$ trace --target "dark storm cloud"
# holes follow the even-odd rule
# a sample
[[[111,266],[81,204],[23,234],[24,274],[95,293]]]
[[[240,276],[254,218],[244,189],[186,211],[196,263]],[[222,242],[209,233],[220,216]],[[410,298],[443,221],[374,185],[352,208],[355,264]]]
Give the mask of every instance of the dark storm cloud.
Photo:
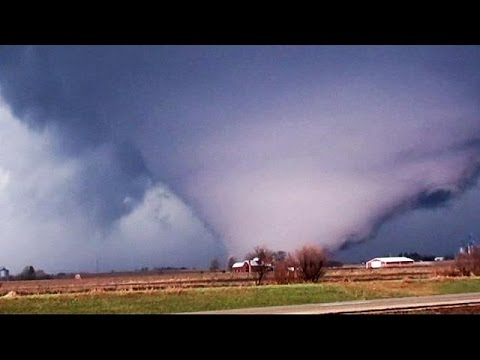
[[[7,108],[3,111],[4,134],[31,144],[19,147],[14,142],[2,144],[3,162],[0,166],[5,184],[2,219],[11,225],[2,229],[0,238],[10,244],[4,247],[0,263],[20,269],[28,260],[47,269],[92,269],[97,258],[108,270],[141,266],[206,266],[215,254],[222,254],[223,248],[206,228],[165,185],[159,183],[147,166],[139,149],[129,138],[131,129],[142,122],[143,103],[148,104],[150,89],[146,80],[156,64],[149,64],[148,56],[142,56],[148,49],[133,50],[137,60],[132,68],[129,57],[133,48],[118,47],[112,52],[100,47],[2,47],[0,51],[0,91],[16,118],[9,117]],[[35,132],[28,133],[26,129],[15,127],[14,120],[21,120]],[[14,158],[23,158],[22,163],[29,163],[28,170],[15,164]],[[32,184],[27,181],[44,168],[42,177]],[[139,221],[135,220],[139,213],[145,217],[144,222],[132,229]],[[36,147],[38,160],[34,162],[32,152]],[[52,226],[43,225],[41,219],[47,220]],[[8,134],[14,128],[16,136]],[[49,184],[56,184],[55,192]],[[155,194],[166,194],[166,198]]]
[[[446,204],[453,196],[451,191],[447,190],[439,189],[441,190],[427,191],[421,192],[417,198],[417,203],[419,208],[433,208],[442,206]]]
[[[40,46],[36,47],[4,47],[0,49],[0,85],[3,97],[17,118],[36,131],[48,131],[51,135],[48,153],[65,161],[80,159],[82,165],[74,176],[75,190],[68,191],[76,207],[86,209],[101,234],[113,230],[127,245],[135,226],[142,226],[142,216],[151,219],[168,219],[168,212],[152,217],[141,210],[142,206],[154,212],[165,199],[152,190],[161,180],[190,207],[189,216],[207,222],[200,228],[223,240],[229,252],[241,255],[260,243],[288,251],[305,242],[317,242],[332,248],[372,238],[382,232],[383,224],[426,209],[447,208],[466,190],[474,186],[478,175],[480,127],[479,121],[480,51],[476,46],[413,46],[407,47],[237,46]],[[196,250],[182,240],[196,237],[189,229],[178,242],[187,254]],[[143,238],[154,239],[157,232],[164,230],[149,224]],[[408,234],[409,228],[399,226],[400,231]]]
[[[44,47],[2,47],[0,59],[0,81],[3,97],[9,104],[14,114],[34,129],[41,130],[47,128],[55,133],[52,146],[56,147],[56,152],[65,156],[77,156],[83,153],[89,158],[88,163],[79,178],[74,191],[82,203],[93,209],[92,216],[103,222],[109,222],[126,212],[123,202],[125,195],[137,200],[142,198],[148,179],[151,175],[138,148],[123,137],[112,136],[112,129],[120,125],[128,115],[124,114],[114,94],[121,92],[122,87],[128,86],[128,82],[121,80],[122,74],[112,76],[112,70],[108,68],[116,66],[115,55],[103,52],[98,48],[64,46]],[[108,166],[98,166],[104,159],[97,156],[107,156],[110,160]],[[96,147],[102,148],[100,154],[89,150]]]
[[[93,78],[92,69],[84,66],[81,71],[72,71],[71,67],[79,66],[82,60],[62,47],[22,47],[12,48],[3,47],[2,54],[12,52],[6,57],[2,55],[0,79],[2,83],[2,94],[12,108],[14,114],[35,128],[42,128],[49,122],[56,123],[60,127],[76,134],[67,138],[65,142],[70,147],[80,147],[86,144],[97,144],[106,138],[108,133],[108,126],[101,114],[102,109],[97,102],[101,100],[96,93],[101,85],[102,81],[101,77]],[[73,53],[79,51],[72,47]]]
[[[99,269],[104,271],[160,266],[206,266],[211,258],[223,252],[217,241],[204,226],[169,188],[147,177],[142,173],[132,176],[132,172],[124,169],[125,164],[114,146],[107,144],[89,149],[76,157],[59,156],[54,145],[56,134],[48,131],[32,132],[11,114],[7,106],[0,102],[0,220],[0,242],[2,247],[0,262],[17,273],[27,264],[49,271],[81,271]]]

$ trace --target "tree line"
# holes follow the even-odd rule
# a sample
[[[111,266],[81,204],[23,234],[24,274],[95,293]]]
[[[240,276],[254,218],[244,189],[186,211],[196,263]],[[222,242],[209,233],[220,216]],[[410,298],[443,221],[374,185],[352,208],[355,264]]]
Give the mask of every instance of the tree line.
[[[406,257],[410,258],[415,261],[434,261],[436,256],[430,255],[426,255],[420,254],[416,252],[406,252],[402,253],[402,252],[397,255],[400,257]],[[446,260],[453,260],[455,256],[451,255],[446,255],[442,257]]]

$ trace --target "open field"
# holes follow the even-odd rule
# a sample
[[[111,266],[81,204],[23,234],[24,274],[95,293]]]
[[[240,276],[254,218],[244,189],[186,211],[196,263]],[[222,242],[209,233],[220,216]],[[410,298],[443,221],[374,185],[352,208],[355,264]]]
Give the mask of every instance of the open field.
[[[64,294],[5,297],[0,299],[0,313],[100,313],[104,314],[111,313],[173,313],[253,307],[304,304],[397,297],[472,292],[480,292],[480,278],[440,278],[432,279],[379,280],[356,282],[329,282],[317,284],[304,284],[230,287],[190,288],[170,288],[163,290],[137,291],[96,292],[73,294]]]
[[[249,286],[254,285],[254,279],[246,273],[187,271],[178,271],[174,272],[165,272],[161,274],[141,273],[119,274],[82,274],[82,279],[77,280],[72,278],[66,279],[39,280],[27,281],[6,281],[0,282],[0,297],[12,291],[19,295],[70,293],[88,293],[94,291],[110,292],[115,291],[135,291],[162,290],[172,288],[198,288],[236,286]],[[335,268],[329,268],[321,282],[357,282],[381,280],[424,279],[435,278],[451,265],[448,261],[442,263],[426,263],[422,265],[376,269],[366,269],[362,266],[354,266]],[[265,282],[267,284],[274,284],[273,274],[269,274]]]
[[[0,299],[0,313],[174,313],[192,311],[239,308],[257,306],[271,306],[283,304],[341,301],[357,299],[368,295],[354,289],[350,290],[342,288],[336,285],[325,284],[317,285],[302,285],[281,286],[277,285],[257,287],[241,287],[190,289],[173,289],[144,292],[122,292],[93,294],[28,296],[9,299]]]

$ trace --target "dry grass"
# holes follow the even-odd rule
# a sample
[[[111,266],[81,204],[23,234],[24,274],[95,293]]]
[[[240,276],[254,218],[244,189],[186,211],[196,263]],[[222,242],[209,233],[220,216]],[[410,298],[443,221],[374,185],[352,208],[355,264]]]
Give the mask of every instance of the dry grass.
[[[382,297],[421,296],[432,295],[436,293],[436,285],[434,280],[420,280],[406,279],[404,280],[378,281],[360,282],[349,282],[343,283],[343,286],[348,289],[357,289],[357,291],[363,291],[366,293],[377,293],[382,294]]]
[[[19,295],[67,293],[87,293],[127,291],[133,292],[140,291],[155,291],[168,289],[189,288],[224,287],[252,286],[256,281],[246,273],[196,272],[174,272],[162,274],[132,274],[120,276],[105,275],[94,277],[83,274],[81,280],[71,279],[39,280],[33,281],[15,281],[1,282],[0,296],[4,295],[11,291],[15,291]],[[366,269],[361,266],[337,268],[329,268],[321,281],[329,283],[335,282],[348,283],[371,282],[387,280],[401,280],[426,279],[447,276],[452,276],[450,263],[439,263],[422,266],[408,266],[396,268],[374,269]],[[269,273],[264,284],[275,284],[275,277],[273,273]]]
[[[461,272],[453,266],[448,266],[446,267],[442,267],[435,269],[435,276],[438,277],[455,277],[462,276]]]

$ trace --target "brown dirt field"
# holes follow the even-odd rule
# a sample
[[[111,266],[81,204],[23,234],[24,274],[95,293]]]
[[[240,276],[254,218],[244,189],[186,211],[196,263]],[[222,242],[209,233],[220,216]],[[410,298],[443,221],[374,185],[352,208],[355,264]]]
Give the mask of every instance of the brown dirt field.
[[[254,286],[254,279],[245,273],[189,271],[179,271],[173,272],[169,271],[161,274],[144,273],[108,274],[82,274],[82,279],[62,279],[19,281],[6,281],[0,282],[0,297],[12,291],[19,295],[60,293],[76,293],[98,291],[139,291],[178,288],[229,286]],[[393,287],[389,285],[389,292],[393,294],[398,290],[412,289],[412,293],[418,294],[418,289],[414,289],[415,283],[408,280],[419,279],[430,279],[440,277],[444,273],[448,273],[447,269],[452,265],[449,261],[440,263],[425,263],[421,265],[411,265],[400,267],[373,269],[366,269],[362,266],[348,266],[337,268],[328,268],[321,282],[345,282],[346,286],[355,287],[355,282],[364,281],[370,281],[372,288],[381,287],[381,281],[390,280],[403,280]],[[274,283],[273,274],[269,275],[264,283]],[[429,293],[429,289],[424,289],[425,296]]]

